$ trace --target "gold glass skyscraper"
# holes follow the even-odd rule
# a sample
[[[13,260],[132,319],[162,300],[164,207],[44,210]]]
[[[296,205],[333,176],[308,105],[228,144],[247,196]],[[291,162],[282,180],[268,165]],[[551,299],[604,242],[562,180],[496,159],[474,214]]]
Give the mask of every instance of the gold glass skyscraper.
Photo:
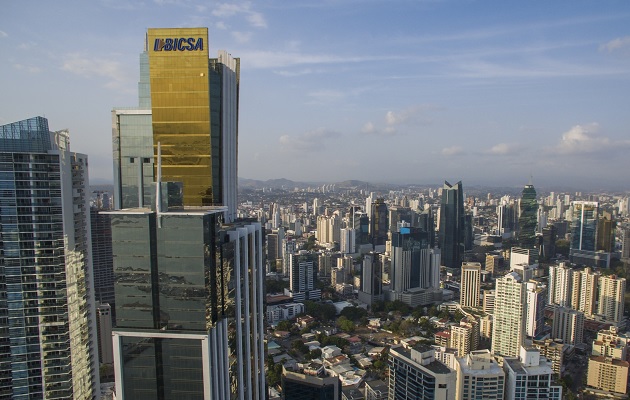
[[[157,148],[159,142],[161,149],[161,181],[168,184],[169,205],[196,206],[227,205],[226,221],[233,220],[236,214],[238,103],[240,60],[221,50],[217,58],[209,58],[208,28],[160,28],[147,30],[145,51],[140,58],[139,109],[118,108],[113,113],[115,204],[117,208],[145,206],[156,203],[151,198],[155,192],[151,187],[157,179]]]
[[[183,203],[192,206],[212,205],[212,179],[209,75],[208,34],[207,28],[178,28],[174,29],[149,29],[147,35],[147,49],[148,53],[151,93],[154,154],[157,154],[157,144],[161,143],[162,163],[162,179],[166,181],[181,182],[183,186]]]

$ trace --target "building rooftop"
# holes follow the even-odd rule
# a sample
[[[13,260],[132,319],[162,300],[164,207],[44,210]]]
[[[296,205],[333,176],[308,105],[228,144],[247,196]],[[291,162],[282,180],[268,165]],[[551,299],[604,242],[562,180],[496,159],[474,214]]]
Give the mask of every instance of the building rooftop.
[[[403,347],[399,347],[390,349],[390,354],[397,355],[403,358],[405,362],[416,365],[421,368],[424,368],[435,374],[448,374],[454,372],[444,364],[440,362],[435,360],[423,365],[413,360],[411,356],[411,350],[406,349]],[[419,344],[414,347],[414,349],[421,352],[430,351],[434,351],[431,347],[425,345]],[[426,350],[418,350],[418,347],[422,349],[423,348]]]

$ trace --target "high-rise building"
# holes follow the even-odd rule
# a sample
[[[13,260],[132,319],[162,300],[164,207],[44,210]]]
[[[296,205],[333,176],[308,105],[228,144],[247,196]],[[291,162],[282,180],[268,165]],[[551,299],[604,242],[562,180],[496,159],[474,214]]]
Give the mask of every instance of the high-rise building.
[[[572,201],[573,217],[571,224],[570,261],[577,264],[583,264],[589,266],[602,266],[598,261],[602,258],[602,254],[597,254],[597,233],[599,209],[599,205],[597,202],[583,201]],[[606,261],[603,266],[609,266],[609,255]]]
[[[382,198],[379,198],[371,204],[370,225],[369,229],[370,241],[377,251],[376,246],[384,246],[387,240],[389,227],[388,222],[388,214],[387,205]]]
[[[216,59],[209,59],[208,28],[148,29],[145,50],[140,59],[139,105],[136,109],[116,109],[112,111],[113,123],[115,211],[108,212],[112,221],[112,248],[114,263],[117,326],[113,332],[114,365],[117,399],[155,398],[160,399],[201,398],[208,399],[262,399],[265,392],[263,330],[263,230],[259,222],[236,220],[238,107],[240,61],[222,50]]]
[[[98,344],[99,360],[101,364],[113,364],[112,331],[113,324],[111,310],[111,306],[106,303],[100,303],[97,307],[97,330]]]
[[[584,313],[580,311],[575,310],[565,307],[556,307],[554,310],[551,338],[560,340],[566,344],[575,346],[583,343],[584,317]]]
[[[262,229],[258,222],[240,222],[221,226],[219,222],[223,209],[205,208],[158,212],[137,208],[109,212],[112,220],[112,241],[116,282],[117,325],[113,333],[114,362],[117,398],[126,399],[146,398],[167,399],[193,398],[224,399],[236,394],[239,398],[259,399],[264,392],[263,298]]]
[[[471,316],[467,316],[460,320],[460,325],[455,325],[451,326],[449,347],[456,349],[459,357],[463,357],[472,351],[478,350],[480,338],[479,326],[479,322]]]
[[[382,279],[383,267],[382,258],[382,254],[373,252],[371,252],[364,255],[362,269],[361,288],[358,295],[359,300],[371,306],[376,300],[383,300],[383,292],[382,288],[383,284]]]
[[[455,398],[456,387],[456,372],[435,359],[435,350],[428,346],[418,343],[415,347],[407,348],[401,346],[391,348],[389,355],[389,400],[405,400],[409,399],[420,400],[439,399],[450,400]]]
[[[591,268],[586,267],[583,271],[573,271],[572,298],[572,306],[573,308],[582,312],[587,316],[593,316],[597,313],[596,305],[600,274],[592,271]]]
[[[461,307],[475,308],[479,308],[480,304],[481,264],[476,262],[463,262],[461,269],[461,280],[460,303]],[[460,356],[464,356],[461,353]]]
[[[439,228],[439,244],[442,254],[442,265],[451,268],[460,268],[465,248],[464,238],[465,230],[465,220],[463,200],[463,189],[461,181],[452,186],[449,182],[445,182],[442,191]]]
[[[547,302],[547,298],[546,287],[539,282],[534,280],[524,282],[525,287],[526,305],[525,330],[525,334],[527,337],[534,338],[543,332],[544,326],[544,313]]]
[[[457,389],[456,398],[459,400],[472,400],[477,399],[504,400],[505,373],[493,358],[490,352],[487,349],[474,351],[463,357],[458,357],[456,365],[457,377]]]
[[[520,276],[514,272],[511,272],[496,280],[495,302],[492,339],[492,352],[495,356],[502,357],[517,357],[523,342],[525,331],[524,327],[526,314],[526,292],[525,287]]]
[[[240,72],[240,60],[221,50],[217,58],[209,59],[208,28],[148,29],[145,50],[140,59],[139,108],[121,108],[112,110],[112,126],[114,149],[114,199],[116,208],[142,207],[152,204],[157,174],[158,142],[162,150],[161,180],[169,183],[166,196],[180,197],[180,203],[189,206],[223,205],[227,207],[224,217],[227,222],[236,218],[236,195],[238,115],[238,103]]]
[[[114,291],[114,279],[112,263],[111,234],[111,223],[108,215],[99,213],[106,208],[96,206],[92,206],[90,210],[92,250],[95,298],[97,302],[110,304],[113,309],[115,304]]]
[[[390,276],[391,286],[391,290],[398,293],[404,292],[412,288],[419,288],[426,289],[439,287],[439,255],[436,254],[434,249],[429,248],[427,233],[417,228],[404,227],[392,235],[391,266],[391,272]]]
[[[71,152],[68,131],[51,132],[46,118],[37,117],[0,126],[0,208],[0,251],[0,399],[93,399],[100,393],[96,324],[90,231],[88,164],[87,155]]]
[[[629,370],[629,363],[624,360],[613,359],[602,356],[590,356],[589,358],[586,383],[588,386],[607,393],[614,396],[614,394],[625,395],[627,391],[628,376]]]
[[[606,320],[616,324],[622,323],[623,318],[626,286],[626,282],[625,278],[619,278],[614,275],[610,276],[602,276],[599,280],[599,294],[598,309],[597,313]]]
[[[525,186],[522,192],[522,196],[520,202],[519,218],[518,222],[519,228],[518,238],[519,246],[526,249],[533,249],[536,244],[536,232],[537,220],[538,204],[536,198],[536,192],[532,183],[531,182]]]
[[[314,253],[310,253],[305,250],[300,250],[297,254],[293,254],[290,258],[290,262],[288,267],[289,273],[289,290],[290,294],[296,302],[307,300],[319,300],[321,297],[321,290],[316,288],[318,266],[317,268],[318,254]]]
[[[571,298],[573,278],[573,269],[564,263],[561,263],[556,266],[554,265],[549,267],[548,292],[548,303],[563,306],[571,306]]]

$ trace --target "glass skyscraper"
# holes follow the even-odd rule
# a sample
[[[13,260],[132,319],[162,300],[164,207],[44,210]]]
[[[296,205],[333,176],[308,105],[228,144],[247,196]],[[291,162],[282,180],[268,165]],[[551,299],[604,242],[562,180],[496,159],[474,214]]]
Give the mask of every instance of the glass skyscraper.
[[[148,29],[145,50],[140,59],[139,106],[135,108],[115,108],[112,112],[115,208],[141,207],[151,204],[157,172],[157,147],[161,145],[162,181],[171,183],[171,191],[181,191],[181,203],[190,206],[226,205],[225,220],[230,221],[236,217],[236,186],[232,184],[237,178],[238,101],[240,74],[240,59],[234,58],[225,51],[220,51],[217,58],[209,59],[208,28]]]
[[[99,392],[98,363],[90,240],[90,230],[87,166],[87,157],[82,154],[70,152],[68,131],[50,132],[46,118],[36,117],[0,127],[0,305],[0,399],[93,399]]]
[[[439,245],[441,252],[442,265],[451,268],[459,269],[463,258],[465,247],[465,220],[463,200],[463,189],[461,181],[452,186],[449,182],[445,182],[442,193],[440,213],[439,240]]]
[[[536,245],[536,232],[537,220],[538,204],[536,198],[536,192],[532,184],[530,183],[523,188],[520,204],[520,214],[518,222],[519,228],[518,240],[520,248],[533,249]]]
[[[140,56],[141,68],[138,109],[113,109],[113,131],[116,210],[107,212],[112,222],[112,247],[115,285],[116,327],[113,331],[113,346],[117,399],[263,399],[265,394],[263,327],[263,231],[259,222],[236,220],[238,91],[239,60],[222,51],[216,59],[208,59],[208,28],[148,29],[145,52]]]

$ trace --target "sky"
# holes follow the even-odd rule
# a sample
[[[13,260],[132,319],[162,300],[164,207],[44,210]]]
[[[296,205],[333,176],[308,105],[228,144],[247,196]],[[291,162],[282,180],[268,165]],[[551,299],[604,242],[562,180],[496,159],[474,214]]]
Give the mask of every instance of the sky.
[[[211,57],[222,48],[241,60],[239,140],[239,177],[253,179],[285,178],[298,181],[333,182],[354,179],[376,182],[427,184],[463,181],[464,185],[523,186],[531,178],[535,186],[630,190],[630,1],[584,1],[348,0],[269,0],[228,2],[207,0],[98,0],[56,1],[3,1],[0,24],[0,125],[39,115],[48,118],[51,130],[70,129],[72,150],[89,155],[91,183],[112,182],[111,111],[114,107],[137,106],[137,80],[147,27],[208,27]]]

